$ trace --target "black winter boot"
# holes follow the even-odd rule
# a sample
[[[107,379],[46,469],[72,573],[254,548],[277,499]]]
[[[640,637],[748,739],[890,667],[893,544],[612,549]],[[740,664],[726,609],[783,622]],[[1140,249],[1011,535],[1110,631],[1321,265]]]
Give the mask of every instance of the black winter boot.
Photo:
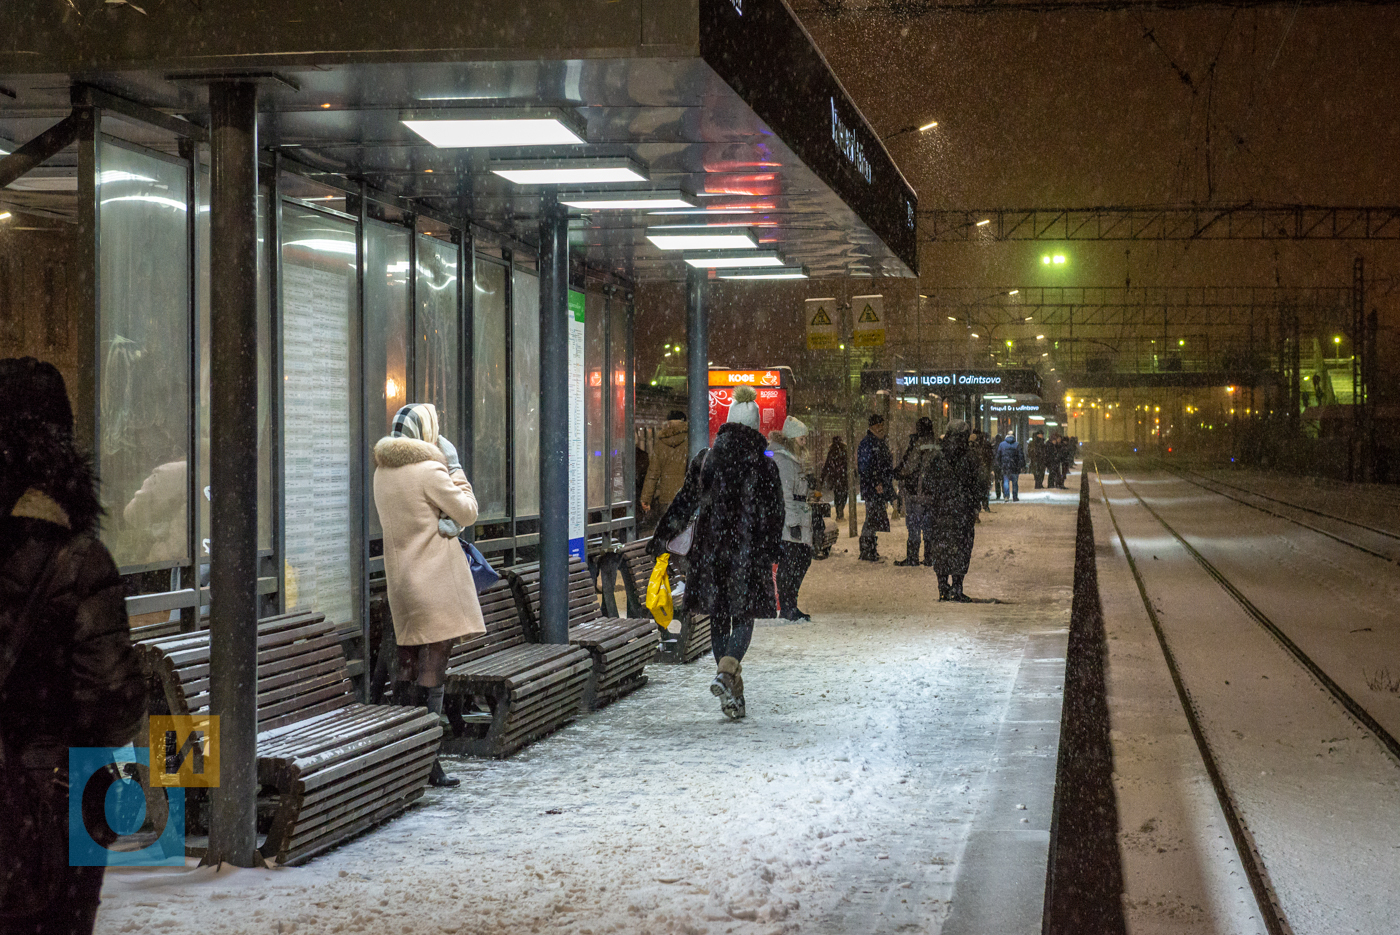
[[[973,599],[965,595],[963,589],[964,576],[954,576],[952,580],[952,593],[949,599],[955,602],[967,603],[973,601]]]
[[[939,590],[939,601],[946,601],[950,599],[952,591],[948,575],[940,575],[938,584]]]
[[[415,706],[420,704],[417,685],[412,680],[395,680],[392,684],[392,704],[403,706]]]
[[[419,694],[423,705],[441,717],[444,705],[445,687],[440,685],[430,688],[421,686],[417,686]],[[441,764],[440,758],[435,758],[429,778],[429,785],[436,787],[454,787],[460,785],[461,781],[458,777],[447,775]]]

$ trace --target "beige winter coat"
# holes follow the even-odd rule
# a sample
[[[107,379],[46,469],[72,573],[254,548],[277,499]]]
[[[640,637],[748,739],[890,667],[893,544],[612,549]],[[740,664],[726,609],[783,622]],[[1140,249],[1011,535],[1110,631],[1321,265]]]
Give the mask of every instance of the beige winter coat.
[[[681,420],[670,420],[658,431],[655,447],[650,459],[641,495],[641,503],[646,506],[656,499],[658,512],[663,512],[683,486],[689,462],[688,445],[688,423]]]
[[[449,474],[444,456],[436,446],[408,437],[384,437],[375,446],[374,498],[382,526],[388,597],[398,645],[418,645],[486,632],[469,564],[458,539],[438,534],[439,513],[444,513],[464,527],[474,524],[479,509],[470,484],[460,471]]]

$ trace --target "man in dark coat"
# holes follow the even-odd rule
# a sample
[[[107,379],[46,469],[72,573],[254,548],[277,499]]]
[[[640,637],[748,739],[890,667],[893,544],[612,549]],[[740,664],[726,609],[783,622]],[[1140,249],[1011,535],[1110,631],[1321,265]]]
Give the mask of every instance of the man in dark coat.
[[[975,533],[975,526],[986,484],[977,455],[970,449],[968,424],[960,419],[948,424],[942,445],[924,470],[922,488],[930,496],[934,551],[934,568],[939,580],[939,600],[972,601],[963,592],[963,581],[969,567]]]
[[[718,670],[709,690],[720,699],[722,713],[734,720],[745,716],[741,662],[752,638],[755,618],[775,618],[778,612],[774,566],[780,561],[785,513],[778,467],[765,455],[766,439],[757,429],[760,414],[751,394],[746,399],[741,386],[726,423],[717,434],[713,447],[692,459],[685,484],[658,525],[656,536],[664,541],[677,535],[695,517],[694,539],[686,556],[689,568],[684,601],[686,613],[709,613],[712,649]]]
[[[1019,476],[1024,466],[1024,458],[1014,434],[1008,433],[996,450],[996,460],[1002,480],[1002,498],[1019,501]]]
[[[885,438],[888,428],[882,415],[871,414],[867,434],[859,444],[857,454],[857,467],[860,483],[860,493],[866,504],[866,517],[860,533],[860,560],[879,562],[877,533],[890,531],[886,505],[894,499],[893,474],[893,459]]]
[[[143,684],[130,638],[121,579],[112,558],[96,537],[100,507],[90,460],[74,445],[72,413],[61,374],[51,365],[29,358],[0,360],[0,518],[0,756],[5,775],[0,804],[0,929],[13,933],[92,932],[104,868],[68,866],[68,769],[70,748],[123,746],[135,738],[144,708]]]
[[[1032,434],[1027,451],[1030,471],[1033,476],[1035,489],[1043,489],[1047,451],[1043,430],[1038,430]]]
[[[830,492],[837,520],[843,519],[849,493],[848,470],[848,453],[844,441],[838,436],[833,438],[821,474],[820,481],[823,491]]]

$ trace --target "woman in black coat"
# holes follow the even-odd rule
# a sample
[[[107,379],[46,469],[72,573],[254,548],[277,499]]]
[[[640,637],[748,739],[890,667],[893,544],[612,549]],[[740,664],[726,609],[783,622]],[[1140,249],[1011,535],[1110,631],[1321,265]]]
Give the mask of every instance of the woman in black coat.
[[[4,789],[0,791],[0,931],[91,933],[96,913],[104,867],[69,866],[69,748],[115,748],[134,740],[144,710],[143,683],[130,638],[122,583],[112,557],[96,537],[101,510],[90,460],[74,446],[72,413],[62,377],[52,365],[29,358],[0,360],[0,521],[0,762],[4,762]]]
[[[933,525],[934,568],[939,580],[939,599],[966,602],[972,601],[963,592],[963,580],[968,570],[975,537],[975,526],[987,485],[980,458],[970,447],[968,424],[960,419],[950,422],[938,452],[926,469],[923,486],[930,499]]]
[[[780,558],[784,510],[781,483],[776,465],[765,455],[766,439],[747,422],[759,422],[756,404],[736,402],[731,408],[730,421],[719,430],[713,447],[692,459],[684,486],[657,527],[656,539],[665,542],[681,532],[695,515],[694,538],[687,556],[689,568],[684,601],[686,612],[709,614],[712,648],[718,670],[710,688],[727,716],[737,719],[745,715],[740,663],[751,641],[754,619],[777,617],[774,566]]]

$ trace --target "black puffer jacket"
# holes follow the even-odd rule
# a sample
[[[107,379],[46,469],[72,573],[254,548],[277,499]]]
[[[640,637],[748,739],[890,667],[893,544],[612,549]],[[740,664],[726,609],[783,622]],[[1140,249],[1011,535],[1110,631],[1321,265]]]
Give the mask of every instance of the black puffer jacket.
[[[707,459],[703,454],[692,460],[686,484],[657,531],[687,519],[699,504],[694,541],[687,557],[690,569],[685,598],[687,610],[710,614],[769,619],[778,614],[772,566],[779,560],[785,511],[778,468],[765,454],[766,441],[760,432],[735,422],[722,426]]]
[[[12,421],[0,442],[0,629],[0,672],[10,671],[0,688],[0,725],[6,750],[24,766],[37,769],[66,768],[68,747],[118,747],[134,739],[144,709],[143,684],[130,637],[120,578],[110,554],[95,536],[100,511],[90,464],[63,432],[37,424],[18,426]],[[27,627],[22,620],[26,607],[33,607]]]

